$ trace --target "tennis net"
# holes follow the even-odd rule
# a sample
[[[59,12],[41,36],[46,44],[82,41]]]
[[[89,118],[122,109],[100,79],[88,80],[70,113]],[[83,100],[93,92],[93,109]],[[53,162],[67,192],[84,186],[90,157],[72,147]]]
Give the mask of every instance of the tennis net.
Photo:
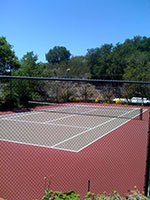
[[[143,116],[143,113],[145,110],[141,108],[126,107],[112,106],[97,105],[87,104],[71,104],[67,103],[57,104],[53,103],[37,102],[36,102],[33,101],[28,103],[32,103],[30,104],[34,105],[34,109],[31,111],[45,112],[58,113],[62,114],[81,115],[93,116],[102,117],[118,118],[133,119],[138,120],[142,120]]]

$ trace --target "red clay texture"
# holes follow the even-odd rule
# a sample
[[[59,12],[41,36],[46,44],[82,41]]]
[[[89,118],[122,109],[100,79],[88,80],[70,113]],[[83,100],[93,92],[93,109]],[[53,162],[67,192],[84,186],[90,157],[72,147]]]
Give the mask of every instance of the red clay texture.
[[[82,199],[88,191],[88,180],[90,180],[90,190],[96,194],[106,191],[109,193],[116,189],[122,196],[136,185],[140,191],[144,191],[144,183],[146,162],[146,158],[148,127],[148,112],[143,113],[143,120],[131,120],[122,126],[118,128],[79,152],[72,152],[23,144],[12,143],[4,141],[0,141],[0,197],[9,200],[26,200],[41,199],[44,194],[45,185],[48,185],[48,181],[51,176],[51,180],[50,189],[65,192],[73,190],[81,195]]]

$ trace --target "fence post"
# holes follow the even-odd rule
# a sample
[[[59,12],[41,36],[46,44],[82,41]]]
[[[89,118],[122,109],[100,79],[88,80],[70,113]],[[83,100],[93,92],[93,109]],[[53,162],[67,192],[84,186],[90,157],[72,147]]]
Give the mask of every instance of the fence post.
[[[148,126],[148,136],[147,151],[146,166],[145,182],[145,196],[150,196],[150,111],[149,111]]]
[[[90,192],[90,180],[88,180],[88,192]]]

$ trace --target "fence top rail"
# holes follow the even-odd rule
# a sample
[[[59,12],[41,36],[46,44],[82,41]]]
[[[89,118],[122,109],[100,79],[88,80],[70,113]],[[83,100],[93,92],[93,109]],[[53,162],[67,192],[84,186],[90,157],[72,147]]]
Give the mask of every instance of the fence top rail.
[[[42,80],[57,81],[66,81],[81,82],[96,83],[122,83],[137,84],[150,84],[150,81],[138,81],[122,80],[109,80],[93,79],[86,79],[70,78],[64,78],[48,77],[35,77],[19,76],[12,76],[4,75],[0,75],[0,79],[21,79],[36,80]]]

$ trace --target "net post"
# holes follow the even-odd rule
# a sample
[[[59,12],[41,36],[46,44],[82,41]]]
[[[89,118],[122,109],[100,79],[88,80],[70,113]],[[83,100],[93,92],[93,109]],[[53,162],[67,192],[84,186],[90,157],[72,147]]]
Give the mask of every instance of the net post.
[[[144,119],[143,118],[143,108],[140,108],[140,120]]]
[[[148,137],[147,148],[147,152],[146,165],[146,169],[145,180],[145,184],[144,188],[145,196],[149,197],[150,195],[150,112],[149,110],[148,125]]]

